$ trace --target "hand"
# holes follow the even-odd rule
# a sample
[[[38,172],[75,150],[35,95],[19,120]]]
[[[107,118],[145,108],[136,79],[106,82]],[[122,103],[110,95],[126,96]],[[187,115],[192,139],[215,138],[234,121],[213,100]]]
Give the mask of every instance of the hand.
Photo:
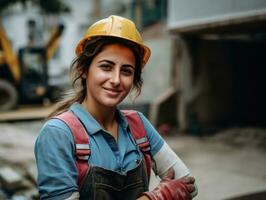
[[[143,193],[151,200],[191,200],[192,198],[191,194],[195,189],[194,185],[195,179],[192,177],[186,177],[179,179],[173,179],[174,177],[174,169],[170,168],[167,173],[167,175],[163,178],[159,184],[153,191]]]

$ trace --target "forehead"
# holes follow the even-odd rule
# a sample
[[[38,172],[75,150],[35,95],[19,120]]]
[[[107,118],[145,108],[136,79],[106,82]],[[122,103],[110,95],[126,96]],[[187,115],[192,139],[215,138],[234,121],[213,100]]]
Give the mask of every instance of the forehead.
[[[121,51],[119,50],[124,51],[129,51],[133,54],[134,54],[133,50],[129,47],[125,45],[117,43],[113,43],[109,44],[104,45],[103,49],[102,50],[102,51],[106,51],[107,50],[111,52],[113,51],[111,50],[117,51]]]
[[[133,50],[128,47],[124,45],[118,44],[107,44],[109,45],[105,45],[102,50],[95,58],[96,59],[101,59],[105,57],[108,57],[117,59],[128,60],[132,61],[132,59],[135,63],[135,55],[133,51]]]

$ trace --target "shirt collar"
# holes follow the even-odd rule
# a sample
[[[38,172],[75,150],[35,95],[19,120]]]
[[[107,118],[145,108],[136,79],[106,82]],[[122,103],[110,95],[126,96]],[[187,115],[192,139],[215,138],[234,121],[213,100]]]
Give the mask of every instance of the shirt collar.
[[[129,125],[126,119],[126,118],[118,108],[116,112],[116,117],[118,121],[118,124],[122,126],[123,129],[128,130],[129,129]]]
[[[89,135],[92,135],[103,129],[99,123],[97,121],[82,105],[77,102],[73,104],[72,104],[69,110],[71,111],[78,117],[85,127]],[[116,114],[117,119],[119,126],[121,126],[124,130],[128,130],[129,126],[129,125],[126,119],[119,109],[117,109]]]

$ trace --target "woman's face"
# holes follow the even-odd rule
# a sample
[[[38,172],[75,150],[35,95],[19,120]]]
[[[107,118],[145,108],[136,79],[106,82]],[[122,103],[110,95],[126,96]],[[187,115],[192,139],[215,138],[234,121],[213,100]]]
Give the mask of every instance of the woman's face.
[[[104,47],[102,51],[94,58],[89,68],[88,73],[85,78],[87,79],[87,101],[94,106],[114,107],[118,104],[125,98],[132,88],[135,69],[135,58],[134,54],[131,49],[121,45],[117,44],[111,44]]]

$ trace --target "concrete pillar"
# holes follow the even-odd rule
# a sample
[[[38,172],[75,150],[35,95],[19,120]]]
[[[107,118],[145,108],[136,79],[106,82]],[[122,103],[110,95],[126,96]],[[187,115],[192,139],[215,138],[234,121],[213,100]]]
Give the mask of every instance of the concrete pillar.
[[[193,67],[192,58],[193,60],[190,50],[189,45],[187,40],[181,37],[178,37],[175,43],[175,48],[176,56],[175,65],[174,65],[176,69],[175,71],[176,75],[175,76],[176,80],[174,81],[176,86],[177,92],[179,94],[177,100],[177,117],[179,129],[180,131],[184,131],[188,128],[190,109],[189,104],[195,99],[201,89],[198,86],[193,84],[194,83],[192,73]]]

